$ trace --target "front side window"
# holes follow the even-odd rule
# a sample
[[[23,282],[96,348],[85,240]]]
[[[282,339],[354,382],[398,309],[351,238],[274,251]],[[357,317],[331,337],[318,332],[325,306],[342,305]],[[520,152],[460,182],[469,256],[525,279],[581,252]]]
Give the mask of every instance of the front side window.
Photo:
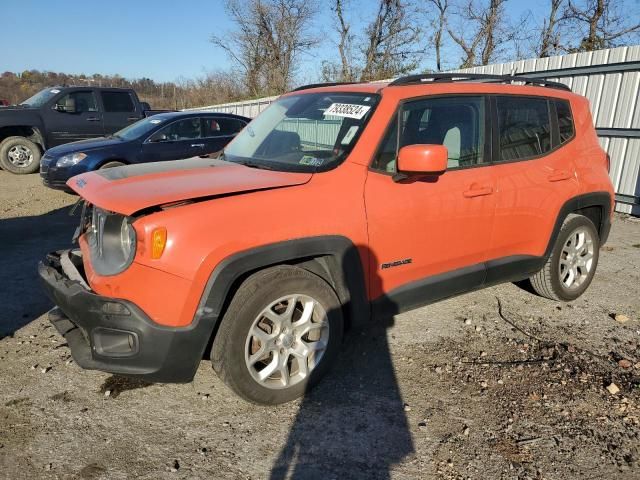
[[[170,141],[193,140],[201,137],[201,129],[200,118],[194,117],[174,122],[153,134],[149,140],[151,142],[165,142]]]
[[[134,112],[135,108],[134,104],[129,93],[125,92],[112,92],[106,91],[101,94],[105,112]]]
[[[56,101],[55,108],[63,111],[69,103],[70,98],[75,102],[75,113],[93,112],[97,112],[98,110],[96,99],[92,91],[78,91],[65,95]]]
[[[354,147],[368,119],[372,114],[379,97],[374,94],[367,94],[336,92],[310,93],[286,96],[277,100],[239,133],[233,141],[224,149],[224,159],[260,168],[288,171],[310,172],[329,169],[340,163]]]
[[[574,123],[569,102],[565,100],[556,100],[555,103],[558,121],[560,144],[566,143],[568,141],[574,136]]]
[[[399,114],[399,126],[397,114],[394,118],[372,166],[372,168],[392,173],[396,172],[396,160],[399,149],[407,145],[420,144],[434,144],[446,146],[448,151],[448,168],[453,169],[474,166],[485,162],[484,156],[485,134],[485,100],[481,97],[465,96],[463,97],[441,97],[411,101],[404,104]]]
[[[545,153],[551,150],[551,134],[548,101],[542,98],[534,98],[511,96],[497,97],[498,130],[500,149],[500,161],[511,161],[534,157]]]

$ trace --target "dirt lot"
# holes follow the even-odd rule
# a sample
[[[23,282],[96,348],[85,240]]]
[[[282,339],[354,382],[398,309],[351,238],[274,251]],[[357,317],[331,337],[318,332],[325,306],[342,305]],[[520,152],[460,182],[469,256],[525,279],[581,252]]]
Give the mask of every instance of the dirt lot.
[[[428,478],[639,479],[640,471],[640,221],[618,217],[608,245],[603,249],[596,279],[584,297],[568,305],[537,298],[513,285],[504,285],[445,301],[395,318],[349,340],[333,373],[303,400],[274,408],[257,407],[237,399],[215,376],[208,362],[203,361],[193,383],[184,385],[149,385],[79,368],[72,361],[64,340],[49,326],[44,314],[50,306],[37,284],[36,264],[46,251],[68,246],[76,221],[65,214],[75,198],[43,188],[37,176],[19,177],[0,172],[0,471],[1,478],[168,478],[283,479]],[[613,382],[620,390],[613,395],[605,388]]]

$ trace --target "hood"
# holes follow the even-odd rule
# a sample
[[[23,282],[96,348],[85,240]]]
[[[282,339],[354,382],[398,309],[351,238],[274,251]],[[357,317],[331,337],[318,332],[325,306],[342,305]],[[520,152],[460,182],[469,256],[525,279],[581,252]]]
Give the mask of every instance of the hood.
[[[47,157],[57,157],[72,153],[81,152],[85,152],[90,150],[118,145],[120,145],[125,142],[117,137],[99,137],[97,138],[82,140],[57,146],[47,150]]]
[[[191,158],[192,159],[134,165],[101,170],[74,176],[66,184],[87,201],[104,209],[126,215],[130,215],[148,208],[183,201],[298,185],[308,182],[313,175],[309,173],[279,172],[252,168],[237,164],[214,159]]]

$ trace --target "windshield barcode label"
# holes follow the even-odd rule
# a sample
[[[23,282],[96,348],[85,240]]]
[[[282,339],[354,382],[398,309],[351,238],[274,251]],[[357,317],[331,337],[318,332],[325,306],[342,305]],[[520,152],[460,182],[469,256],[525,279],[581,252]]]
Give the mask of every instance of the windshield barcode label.
[[[325,116],[335,116],[352,118],[357,119],[362,119],[366,113],[370,110],[371,106],[353,104],[333,103],[324,113]]]

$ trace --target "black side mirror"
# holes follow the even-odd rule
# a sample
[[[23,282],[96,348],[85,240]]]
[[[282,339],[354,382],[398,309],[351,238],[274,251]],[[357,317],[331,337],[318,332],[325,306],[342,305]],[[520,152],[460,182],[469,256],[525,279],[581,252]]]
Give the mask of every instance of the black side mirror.
[[[75,99],[69,96],[65,100],[64,104],[57,104],[56,103],[55,108],[58,112],[67,113],[76,113],[76,104]]]
[[[163,133],[159,133],[159,134],[154,135],[149,139],[150,143],[157,143],[169,141],[167,135]]]

